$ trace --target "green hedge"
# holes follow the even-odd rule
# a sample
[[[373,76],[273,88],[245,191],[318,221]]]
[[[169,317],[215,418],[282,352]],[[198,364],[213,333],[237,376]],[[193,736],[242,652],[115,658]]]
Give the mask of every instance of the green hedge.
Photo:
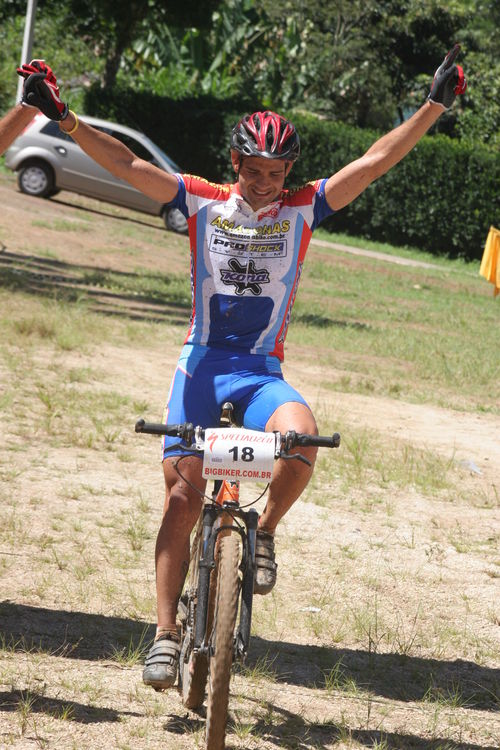
[[[424,137],[410,154],[387,174],[375,182],[356,201],[322,224],[325,229],[400,245],[410,245],[432,253],[476,259],[481,257],[490,225],[500,226],[500,155],[479,144],[471,144],[436,135]],[[94,87],[86,93],[86,113],[123,123],[144,131],[187,171],[215,181],[232,180],[229,156],[229,132],[241,114],[258,108],[258,103],[237,99],[220,101],[211,97],[177,100],[162,98],[146,92],[137,93],[129,89],[116,89],[109,95]],[[363,154],[378,136],[376,133],[294,112],[292,116],[301,136],[302,154],[290,176],[290,185],[299,185],[308,180],[329,175]]]
[[[213,181],[231,180],[228,134],[240,115],[252,107],[251,103],[243,99],[235,99],[220,101],[211,96],[203,96],[179,100],[161,97],[148,92],[136,92],[131,89],[115,87],[112,92],[106,92],[95,86],[86,91],[85,110],[87,114],[124,124],[144,132],[164,150],[185,172],[199,175]]]

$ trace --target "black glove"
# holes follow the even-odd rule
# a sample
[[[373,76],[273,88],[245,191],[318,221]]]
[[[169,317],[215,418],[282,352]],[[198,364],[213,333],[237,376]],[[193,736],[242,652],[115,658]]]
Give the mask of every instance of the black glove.
[[[443,62],[436,71],[428,98],[432,103],[436,103],[448,110],[452,105],[456,96],[464,93],[467,87],[467,82],[461,66],[453,64],[460,51],[460,45],[456,44],[446,56]]]
[[[25,64],[17,69],[17,73],[25,79],[23,89],[23,94],[21,102],[36,107],[45,115],[50,119],[59,121],[65,119],[68,113],[68,106],[61,101],[56,78],[50,67],[42,60],[32,60],[29,64]]]

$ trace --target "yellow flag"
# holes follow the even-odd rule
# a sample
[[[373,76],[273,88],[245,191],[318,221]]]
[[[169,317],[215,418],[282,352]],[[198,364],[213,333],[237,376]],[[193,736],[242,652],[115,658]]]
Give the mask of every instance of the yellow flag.
[[[496,297],[500,292],[500,231],[491,225],[488,235],[485,247],[483,254],[479,273],[494,285],[494,296]]]

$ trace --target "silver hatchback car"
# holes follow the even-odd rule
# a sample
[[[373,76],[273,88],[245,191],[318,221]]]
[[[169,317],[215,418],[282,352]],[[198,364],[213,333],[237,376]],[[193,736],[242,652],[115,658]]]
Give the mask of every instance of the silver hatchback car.
[[[61,190],[67,190],[150,214],[162,216],[167,228],[180,233],[187,233],[187,221],[180,211],[149,198],[126,182],[115,177],[92,159],[66,134],[60,130],[57,123],[38,113],[32,122],[7,150],[5,156],[5,165],[17,173],[19,190],[30,195],[49,198]],[[169,173],[180,172],[180,168],[152,141],[144,134],[125,126],[83,115],[81,119],[96,128],[113,136],[125,144],[137,155]]]

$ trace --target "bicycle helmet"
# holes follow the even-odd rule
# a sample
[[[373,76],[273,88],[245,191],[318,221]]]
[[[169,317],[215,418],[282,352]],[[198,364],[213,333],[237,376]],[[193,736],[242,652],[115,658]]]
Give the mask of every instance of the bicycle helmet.
[[[243,156],[255,156],[292,162],[296,160],[300,153],[300,143],[298,134],[293,124],[278,114],[270,111],[263,111],[244,116],[232,130],[231,143],[231,149],[236,151]]]

